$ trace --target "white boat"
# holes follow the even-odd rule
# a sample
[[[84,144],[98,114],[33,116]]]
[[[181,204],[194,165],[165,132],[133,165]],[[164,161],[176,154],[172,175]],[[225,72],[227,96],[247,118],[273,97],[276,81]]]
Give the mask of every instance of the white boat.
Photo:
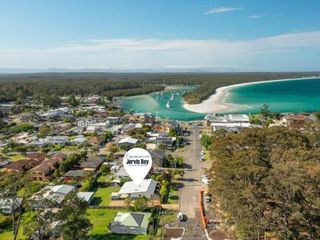
[[[166,105],[166,108],[170,108],[170,102],[168,101]]]
[[[170,100],[173,101],[174,99],[174,94],[171,94]]]

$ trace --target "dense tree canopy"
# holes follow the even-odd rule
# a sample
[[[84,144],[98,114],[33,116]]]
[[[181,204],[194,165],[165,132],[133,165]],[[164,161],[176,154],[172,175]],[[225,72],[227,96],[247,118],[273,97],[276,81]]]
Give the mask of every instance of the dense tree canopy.
[[[304,73],[209,73],[203,74],[179,73],[124,73],[120,74],[112,73],[52,73],[0,75],[0,102],[13,101],[24,102],[28,97],[32,97],[40,102],[53,107],[60,104],[58,96],[81,96],[95,94],[111,98],[115,96],[126,96],[144,94],[156,91],[162,90],[166,84],[178,84],[199,86],[184,95],[184,100],[190,103],[198,103],[209,97],[219,87],[237,83],[266,80],[316,75],[316,73]],[[74,104],[77,104],[74,98],[69,100]]]
[[[272,236],[278,239],[320,239],[320,157],[320,149],[318,148],[320,140],[317,127],[310,128],[302,133],[297,131],[280,128],[247,129],[237,134],[220,132],[212,136],[211,155],[213,162],[210,171],[211,177],[210,188],[216,200],[222,208],[224,219],[229,227],[233,227],[237,239],[261,239],[265,236]]]

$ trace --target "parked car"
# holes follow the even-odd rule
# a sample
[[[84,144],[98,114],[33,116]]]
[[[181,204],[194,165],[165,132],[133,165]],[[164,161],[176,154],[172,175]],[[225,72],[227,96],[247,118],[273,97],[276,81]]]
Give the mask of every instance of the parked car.
[[[206,175],[202,175],[201,178],[201,182],[207,185],[208,185],[210,180],[208,178]]]
[[[177,216],[177,217],[179,221],[182,221],[186,220],[186,215],[184,213],[180,212],[179,212]]]
[[[210,203],[212,199],[211,200],[211,196],[207,195],[204,197],[204,201],[207,203]]]

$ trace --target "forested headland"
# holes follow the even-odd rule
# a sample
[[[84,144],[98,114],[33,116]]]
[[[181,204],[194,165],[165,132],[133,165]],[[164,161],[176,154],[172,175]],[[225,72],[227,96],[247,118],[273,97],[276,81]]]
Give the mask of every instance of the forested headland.
[[[320,73],[312,72],[296,72],[292,73],[49,73],[27,74],[4,74],[0,75],[0,102],[12,101],[32,97],[36,99],[41,99],[49,97],[53,98],[58,96],[83,95],[95,94],[111,98],[115,96],[126,96],[144,94],[164,89],[164,85],[174,85],[178,84],[185,85],[194,85],[199,86],[191,91],[185,94],[184,99],[187,102],[192,104],[201,102],[210,96],[219,87],[239,83],[267,80],[291,78],[320,75]]]
[[[237,134],[233,133],[217,132],[212,136],[212,144],[210,148],[210,154],[213,161],[210,171],[211,178],[210,189],[215,199],[214,205],[220,206],[221,214],[225,227],[234,233],[234,239],[263,239],[268,236],[279,240],[298,239],[311,240],[320,239],[320,141],[319,126],[311,126],[305,128],[303,132],[280,127],[256,129],[247,129]]]

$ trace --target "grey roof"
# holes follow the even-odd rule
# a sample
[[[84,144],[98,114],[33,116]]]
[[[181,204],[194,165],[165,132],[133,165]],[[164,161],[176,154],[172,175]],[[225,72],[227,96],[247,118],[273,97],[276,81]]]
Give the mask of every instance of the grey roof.
[[[67,195],[68,194],[73,190],[75,189],[75,187],[70,185],[63,184],[61,185],[57,185],[55,186],[50,190],[54,193],[59,193]]]
[[[163,159],[165,156],[165,151],[163,150],[147,150],[150,154],[152,158],[158,158]]]
[[[139,227],[140,225],[141,227],[141,224],[145,215],[140,213],[131,213],[131,215]]]
[[[135,144],[140,140],[131,137],[129,136],[128,136],[124,138],[119,141],[118,144]]]
[[[115,176],[120,177],[125,177],[129,176],[127,172],[126,171],[123,166],[115,173],[114,174]]]
[[[83,200],[87,202],[89,202],[94,194],[94,192],[78,192],[77,195],[78,198]]]
[[[69,171],[62,176],[66,177],[83,177],[85,176],[85,172],[81,170],[71,170]]]
[[[85,163],[84,161],[81,165],[82,168],[97,168],[103,161],[103,160],[97,157],[93,157],[95,158],[89,158]]]

